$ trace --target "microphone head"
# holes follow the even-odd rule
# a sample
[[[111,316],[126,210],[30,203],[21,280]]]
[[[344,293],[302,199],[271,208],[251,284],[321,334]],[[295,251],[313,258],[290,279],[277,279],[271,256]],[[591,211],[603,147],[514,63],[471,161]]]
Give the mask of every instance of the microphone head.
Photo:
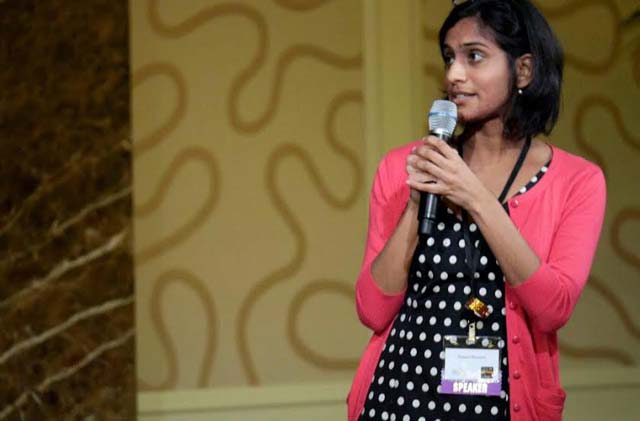
[[[451,138],[454,132],[457,122],[457,106],[453,102],[445,100],[435,100],[428,115],[429,129],[430,133],[446,137],[447,138]]]

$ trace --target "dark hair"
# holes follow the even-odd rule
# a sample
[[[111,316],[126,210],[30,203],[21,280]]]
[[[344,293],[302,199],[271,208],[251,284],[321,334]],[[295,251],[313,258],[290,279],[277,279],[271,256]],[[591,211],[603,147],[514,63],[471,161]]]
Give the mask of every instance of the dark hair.
[[[507,54],[511,73],[511,97],[504,123],[504,134],[506,138],[515,139],[537,135],[541,133],[550,134],[557,120],[559,112],[563,69],[563,53],[561,45],[544,17],[529,0],[472,0],[455,6],[444,22],[439,33],[439,41],[441,53],[444,49],[444,41],[449,30],[460,20],[469,17],[477,17],[481,25],[491,30],[495,41]],[[532,80],[520,96],[517,92],[515,82],[515,60],[527,52],[533,55]]]

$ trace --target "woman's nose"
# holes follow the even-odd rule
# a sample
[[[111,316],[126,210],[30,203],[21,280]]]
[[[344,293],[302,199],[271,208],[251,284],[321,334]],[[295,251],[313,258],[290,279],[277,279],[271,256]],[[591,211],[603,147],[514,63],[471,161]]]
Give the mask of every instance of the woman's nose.
[[[464,81],[466,77],[466,71],[463,65],[458,61],[454,60],[449,66],[445,74],[446,79],[449,83],[453,83],[457,82]]]

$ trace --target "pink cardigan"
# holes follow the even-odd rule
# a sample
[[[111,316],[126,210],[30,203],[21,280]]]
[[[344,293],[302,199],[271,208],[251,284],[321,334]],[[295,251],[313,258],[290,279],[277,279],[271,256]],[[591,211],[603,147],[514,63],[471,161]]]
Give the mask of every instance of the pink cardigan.
[[[556,333],[569,319],[587,280],[603,222],[606,194],[604,175],[600,168],[589,162],[556,147],[552,147],[553,157],[547,172],[534,188],[509,200],[508,204],[511,219],[542,262],[532,277],[516,288],[506,284],[505,295],[507,325],[510,391],[511,420],[542,421],[561,420],[566,395],[560,384],[557,339]],[[366,394],[382,349],[394,320],[404,300],[404,292],[390,296],[379,289],[370,272],[370,266],[394,230],[408,200],[409,189],[406,183],[405,159],[411,148],[420,142],[414,142],[391,151],[383,158],[376,173],[370,197],[369,226],[364,260],[356,285],[356,304],[358,316],[363,324],[373,330],[373,334],[363,354],[347,399],[349,421],[356,421],[363,407]]]

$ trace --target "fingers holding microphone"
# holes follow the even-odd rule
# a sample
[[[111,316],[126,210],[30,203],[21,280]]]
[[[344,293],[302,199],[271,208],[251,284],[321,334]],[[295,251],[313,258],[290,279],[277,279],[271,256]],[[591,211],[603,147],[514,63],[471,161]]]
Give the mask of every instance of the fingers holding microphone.
[[[471,205],[488,194],[491,194],[467,165],[454,147],[435,136],[428,136],[422,145],[415,147],[407,157],[407,183],[411,189],[411,198],[418,201],[421,192],[429,193],[443,197],[451,204],[469,209]]]
[[[412,190],[411,195],[411,199],[418,203],[421,192],[440,194],[442,193],[442,187],[439,182],[447,175],[443,169],[447,167],[447,159],[441,148],[447,148],[457,154],[454,150],[443,141],[435,136],[423,137],[424,144],[413,148],[407,158],[407,165],[406,165],[408,177],[406,182]],[[446,153],[450,152],[445,150]]]

